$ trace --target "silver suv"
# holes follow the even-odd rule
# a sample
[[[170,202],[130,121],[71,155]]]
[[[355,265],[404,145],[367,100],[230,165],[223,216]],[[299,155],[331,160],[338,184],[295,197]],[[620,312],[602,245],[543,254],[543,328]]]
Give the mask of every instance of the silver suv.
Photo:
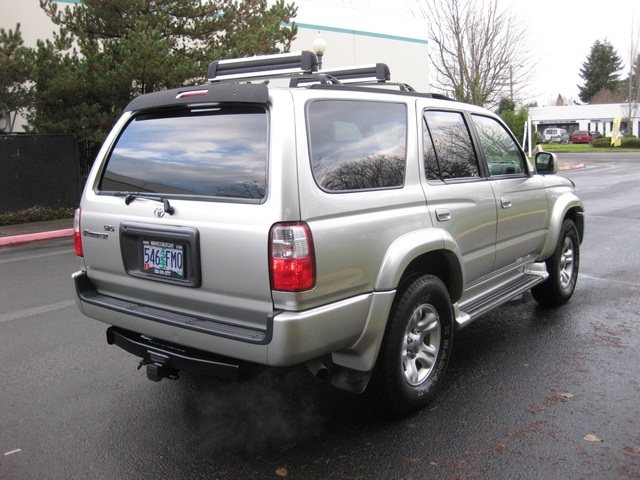
[[[304,363],[342,389],[360,393],[369,388],[383,407],[400,415],[415,411],[431,399],[442,382],[450,356],[454,331],[529,289],[539,303],[556,306],[570,300],[576,284],[585,212],[570,180],[555,176],[558,162],[552,153],[538,152],[533,166],[501,119],[486,109],[412,91],[407,85],[390,83],[386,65],[318,72],[316,56],[311,52],[212,62],[207,85],[151,93],[134,99],[107,138],[88,179],[76,217],[76,252],[83,260],[83,269],[73,275],[78,305],[85,315],[109,324],[106,340],[142,358],[149,379],[176,378],[181,370],[234,378],[255,366],[290,366]]]

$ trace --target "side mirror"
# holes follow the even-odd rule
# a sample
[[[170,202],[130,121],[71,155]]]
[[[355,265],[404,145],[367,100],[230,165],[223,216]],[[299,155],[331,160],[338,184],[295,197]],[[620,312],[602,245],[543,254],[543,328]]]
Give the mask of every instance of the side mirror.
[[[543,151],[536,153],[535,158],[535,162],[536,170],[538,174],[556,174],[558,170],[558,163],[556,155],[552,153]]]

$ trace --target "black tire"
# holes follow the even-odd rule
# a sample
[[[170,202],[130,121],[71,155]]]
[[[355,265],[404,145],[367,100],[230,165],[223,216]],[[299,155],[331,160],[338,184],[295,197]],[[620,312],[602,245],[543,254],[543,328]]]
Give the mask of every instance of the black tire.
[[[572,220],[566,219],[563,223],[554,253],[546,262],[549,278],[531,290],[534,299],[541,305],[549,307],[559,306],[569,301],[574,292],[578,277],[580,258],[580,243],[577,229]]]
[[[451,354],[454,321],[452,304],[447,289],[439,278],[429,275],[424,275],[413,280],[404,289],[399,291],[395,308],[391,313],[370,384],[374,396],[383,411],[391,416],[406,415],[422,408],[433,399],[442,382]]]

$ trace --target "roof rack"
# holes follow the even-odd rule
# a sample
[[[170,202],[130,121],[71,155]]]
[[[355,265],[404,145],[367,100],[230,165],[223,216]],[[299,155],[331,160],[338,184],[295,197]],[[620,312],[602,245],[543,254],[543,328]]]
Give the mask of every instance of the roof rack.
[[[324,84],[361,83],[384,83],[390,81],[390,74],[389,67],[383,63],[318,71],[318,62],[316,54],[310,51],[301,51],[303,52],[258,56],[239,59],[219,60],[210,63],[208,71],[208,82],[266,79],[277,77],[291,78],[291,86],[295,86],[320,82]]]
[[[209,66],[207,78],[209,82],[246,79],[265,78],[290,74],[309,74],[318,70],[318,62],[316,54],[310,51],[303,51],[296,53],[290,53],[258,56],[239,59],[233,59],[213,61]]]

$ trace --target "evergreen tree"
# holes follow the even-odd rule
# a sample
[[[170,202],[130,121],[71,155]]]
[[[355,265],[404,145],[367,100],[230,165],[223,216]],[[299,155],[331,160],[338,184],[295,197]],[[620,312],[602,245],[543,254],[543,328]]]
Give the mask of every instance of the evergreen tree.
[[[582,86],[578,86],[579,90],[579,96],[582,101],[588,103],[600,90],[605,89],[615,92],[618,86],[619,72],[622,68],[622,61],[613,46],[605,39],[602,43],[598,39],[593,45],[589,54],[580,71],[580,76],[586,83]]]
[[[529,111],[527,107],[522,108],[516,112],[516,105],[512,99],[504,97],[500,101],[497,113],[508,126],[518,141],[521,142],[524,135],[525,125],[528,119]]]
[[[6,31],[0,27],[0,116],[0,128],[7,133],[11,131],[16,112],[24,110],[28,103],[28,90],[25,83],[30,77],[30,51],[25,47],[20,30],[20,24],[17,24],[15,30]]]
[[[197,0],[85,0],[77,6],[60,9],[54,0],[40,0],[41,7],[60,29],[52,40],[40,41],[34,53],[33,80],[35,85],[33,107],[28,118],[30,131],[40,132],[70,133],[94,149],[104,138],[129,101],[138,94],[204,82],[209,62],[218,59],[288,51],[297,31],[296,24],[290,23],[296,12],[296,7],[281,0],[269,7],[266,0],[212,0],[204,2]]]

